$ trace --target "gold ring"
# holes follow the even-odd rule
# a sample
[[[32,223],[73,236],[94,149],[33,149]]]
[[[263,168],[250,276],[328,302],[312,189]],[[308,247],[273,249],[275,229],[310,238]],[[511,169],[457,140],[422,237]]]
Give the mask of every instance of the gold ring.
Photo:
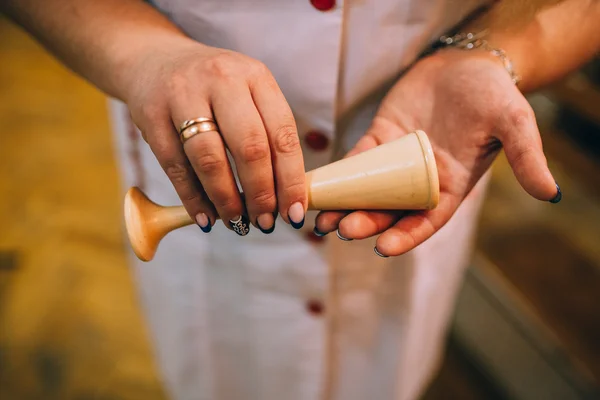
[[[218,126],[214,120],[209,118],[195,118],[197,119],[189,120],[185,121],[181,126],[179,131],[180,135],[181,142],[184,143],[192,137],[200,133],[209,132],[214,131],[219,132]]]

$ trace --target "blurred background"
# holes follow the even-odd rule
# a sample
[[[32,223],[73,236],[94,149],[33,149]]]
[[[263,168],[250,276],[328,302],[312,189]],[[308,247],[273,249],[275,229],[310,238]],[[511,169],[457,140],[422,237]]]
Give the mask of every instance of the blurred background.
[[[126,258],[122,222],[122,206],[105,99],[101,93],[69,72],[19,29],[0,16],[0,272],[0,399],[88,399],[117,400],[164,399]],[[481,215],[477,247],[458,301],[442,369],[424,399],[575,399],[600,398],[600,60],[595,60],[577,73],[529,99],[537,113],[550,166],[565,195],[557,206],[533,200],[519,187],[502,155],[495,164],[490,190]]]

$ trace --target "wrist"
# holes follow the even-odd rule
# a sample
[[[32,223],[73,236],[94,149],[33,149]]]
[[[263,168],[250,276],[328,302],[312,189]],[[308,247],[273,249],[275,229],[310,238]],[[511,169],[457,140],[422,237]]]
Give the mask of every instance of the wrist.
[[[450,36],[441,36],[440,41],[442,46],[455,49],[459,51],[467,51],[472,54],[486,55],[492,57],[501,64],[515,85],[518,85],[522,79],[515,67],[512,57],[509,56],[504,48],[497,47],[490,44],[487,30],[479,32],[468,32],[460,33]]]
[[[536,88],[535,70],[536,60],[538,59],[537,48],[533,46],[536,42],[533,38],[534,36],[528,32],[519,32],[519,36],[503,32],[501,33],[490,34],[488,40],[496,47],[503,49],[512,62],[516,73],[520,76],[519,89],[523,92],[528,92]]]

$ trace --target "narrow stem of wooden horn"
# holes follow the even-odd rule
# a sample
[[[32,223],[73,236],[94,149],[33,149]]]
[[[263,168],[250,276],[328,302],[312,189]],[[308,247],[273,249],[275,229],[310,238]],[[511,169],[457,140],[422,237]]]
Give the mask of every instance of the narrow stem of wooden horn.
[[[134,252],[139,259],[143,261],[150,261],[154,256],[160,242],[164,236],[173,230],[192,224],[194,222],[190,217],[183,206],[162,206],[152,202],[138,187],[132,187],[126,194],[124,204],[124,212],[126,229],[130,243]]]

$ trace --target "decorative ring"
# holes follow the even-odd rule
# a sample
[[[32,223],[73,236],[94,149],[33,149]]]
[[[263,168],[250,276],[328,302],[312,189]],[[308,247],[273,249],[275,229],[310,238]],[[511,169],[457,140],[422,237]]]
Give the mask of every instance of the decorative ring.
[[[180,128],[179,131],[181,142],[184,143],[192,137],[200,133],[215,131],[215,132],[219,132],[218,126],[213,119],[209,118],[201,117],[203,118],[197,118],[192,120],[188,120],[183,123]]]

